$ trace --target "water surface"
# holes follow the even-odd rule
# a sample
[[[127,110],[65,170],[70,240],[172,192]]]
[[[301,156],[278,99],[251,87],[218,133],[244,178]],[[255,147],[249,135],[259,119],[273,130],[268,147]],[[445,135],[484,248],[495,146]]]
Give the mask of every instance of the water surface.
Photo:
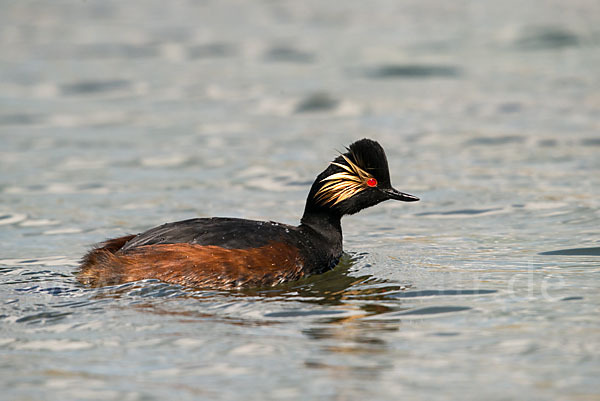
[[[600,398],[600,243],[600,77],[599,6],[589,1],[428,2],[383,0],[372,2],[70,2],[4,2],[0,19],[0,379],[4,400],[298,399],[303,400],[565,399],[588,400]],[[100,289],[83,288],[74,278],[78,260],[93,243],[171,221],[200,216],[235,216],[297,224],[311,181],[344,146],[364,136],[379,140],[387,150],[394,186],[422,198],[417,204],[386,203],[343,220],[346,256],[335,271],[273,288],[236,291],[198,291],[149,280]]]

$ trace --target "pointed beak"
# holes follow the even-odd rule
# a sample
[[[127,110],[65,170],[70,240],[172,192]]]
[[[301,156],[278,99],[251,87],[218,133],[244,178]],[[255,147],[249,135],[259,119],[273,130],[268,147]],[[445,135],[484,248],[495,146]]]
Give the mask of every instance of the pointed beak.
[[[384,189],[383,191],[388,197],[388,199],[399,200],[399,201],[410,202],[419,201],[420,199],[418,197],[405,193],[399,191],[393,188],[388,188],[390,189]]]

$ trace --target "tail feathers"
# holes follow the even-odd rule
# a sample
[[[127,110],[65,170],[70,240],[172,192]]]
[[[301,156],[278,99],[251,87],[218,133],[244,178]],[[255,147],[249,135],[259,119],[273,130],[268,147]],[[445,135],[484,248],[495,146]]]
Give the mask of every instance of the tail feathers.
[[[137,235],[128,235],[118,238],[110,239],[100,244],[85,255],[81,261],[80,266],[80,272],[78,276],[79,281],[87,285],[96,286],[113,284],[105,281],[104,278],[111,277],[111,281],[119,282],[120,273],[114,270],[119,269],[118,265],[110,262],[115,258],[114,254],[126,244],[126,243]]]

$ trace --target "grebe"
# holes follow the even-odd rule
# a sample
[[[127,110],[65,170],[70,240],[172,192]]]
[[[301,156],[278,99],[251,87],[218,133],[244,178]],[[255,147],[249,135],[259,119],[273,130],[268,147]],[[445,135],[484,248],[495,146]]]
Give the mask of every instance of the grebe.
[[[222,289],[270,286],[334,269],[342,253],[341,218],[390,199],[408,202],[419,201],[417,197],[398,191],[391,186],[387,160],[384,150],[377,142],[369,139],[362,139],[351,144],[344,153],[335,158],[313,183],[309,193],[300,225],[294,226],[268,221],[258,221],[235,218],[197,218],[164,224],[139,234],[110,239],[100,244],[84,256],[78,278],[84,284],[94,286],[111,285],[147,279],[154,279],[190,287]]]

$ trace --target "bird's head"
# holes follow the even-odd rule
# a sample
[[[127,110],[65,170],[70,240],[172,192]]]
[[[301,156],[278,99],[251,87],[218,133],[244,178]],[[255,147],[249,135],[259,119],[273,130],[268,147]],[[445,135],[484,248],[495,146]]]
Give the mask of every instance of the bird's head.
[[[418,201],[417,197],[398,191],[392,187],[389,172],[387,160],[384,150],[378,142],[368,139],[362,139],[353,143],[347,148],[347,152],[339,155],[317,178],[313,184],[308,197],[305,213],[313,211],[322,211],[332,213],[340,217],[347,214],[353,214],[387,200],[396,200],[409,202]]]

